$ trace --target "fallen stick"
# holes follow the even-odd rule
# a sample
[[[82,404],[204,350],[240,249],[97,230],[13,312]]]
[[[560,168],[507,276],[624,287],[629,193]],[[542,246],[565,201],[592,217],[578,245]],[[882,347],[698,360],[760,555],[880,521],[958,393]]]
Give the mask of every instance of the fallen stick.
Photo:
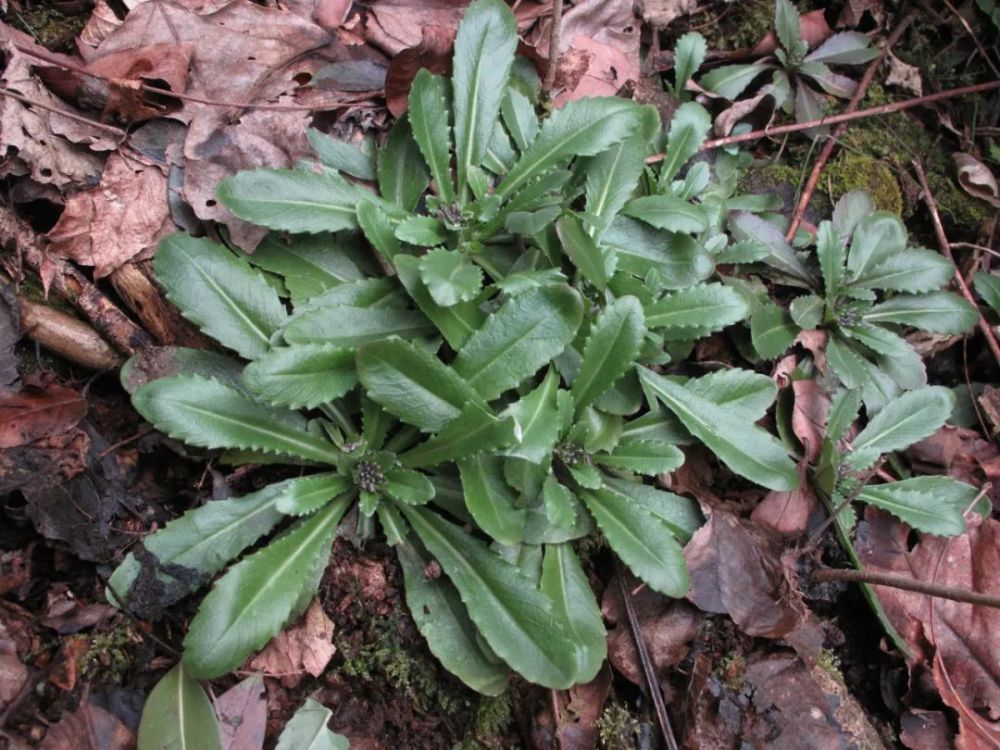
[[[175,306],[168,301],[163,293],[144,272],[140,263],[129,262],[121,266],[108,276],[109,281],[128,308],[139,318],[145,328],[160,344],[204,349],[212,348],[213,344],[190,323],[183,318]]]
[[[123,359],[93,328],[76,318],[54,308],[28,300],[23,295],[19,295],[20,325],[25,336],[63,358],[91,370],[102,371],[115,368],[121,365]]]
[[[882,586],[920,593],[939,598],[1000,609],[1000,596],[922,581],[906,576],[897,574],[876,572],[867,570],[823,568],[813,572],[811,579],[816,582],[846,582],[863,583]]]

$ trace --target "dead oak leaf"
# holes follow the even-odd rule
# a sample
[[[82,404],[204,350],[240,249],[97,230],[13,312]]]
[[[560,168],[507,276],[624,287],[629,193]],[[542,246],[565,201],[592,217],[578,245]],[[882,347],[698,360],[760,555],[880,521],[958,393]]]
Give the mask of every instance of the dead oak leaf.
[[[51,384],[44,387],[27,387],[19,393],[0,393],[0,448],[14,448],[69,431],[77,425],[87,412],[87,404],[77,391],[57,384]]]
[[[279,678],[284,686],[290,688],[297,686],[307,673],[315,677],[321,675],[337,650],[332,641],[334,624],[325,613],[319,601],[314,600],[299,621],[272,639],[265,649],[250,661],[250,668]]]

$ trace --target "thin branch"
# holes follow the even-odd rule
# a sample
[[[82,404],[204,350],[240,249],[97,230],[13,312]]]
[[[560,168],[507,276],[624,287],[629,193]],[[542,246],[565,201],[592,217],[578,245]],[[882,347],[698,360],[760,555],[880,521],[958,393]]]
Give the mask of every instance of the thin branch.
[[[127,133],[119,128],[95,121],[75,113],[60,109],[29,98],[21,94],[5,88],[0,88],[0,96],[5,96],[14,99],[32,107],[36,107],[59,115],[97,129],[109,132],[122,139],[127,138]]]
[[[917,174],[924,200],[930,212],[937,240],[942,252],[951,262],[955,270],[955,280],[963,296],[978,310],[978,306],[971,292],[956,263],[940,217],[936,201],[927,181],[926,175],[919,160],[915,158],[912,163]],[[1000,344],[988,322],[980,314],[978,324],[998,364],[1000,364]]]
[[[561,40],[561,29],[564,0],[555,0],[553,10],[549,42],[549,60],[544,83],[544,90],[550,97],[559,63]]]
[[[954,601],[1000,609],[1000,596],[918,580],[908,576],[864,570],[823,568],[813,572],[812,579],[816,582],[846,582],[863,583],[905,590]]]
[[[699,150],[706,151],[775,136],[871,117],[894,113],[948,99],[1000,89],[1000,80],[947,90],[911,99],[852,112],[847,112],[810,121],[761,129],[742,134],[706,141]],[[647,158],[645,163],[655,163],[663,160],[664,154],[660,153]]]
[[[788,242],[793,239],[818,184],[824,167],[836,148],[840,137],[847,131],[848,123],[842,123],[836,127],[826,140],[814,164],[794,210],[786,236]],[[849,113],[857,111],[879,68],[893,46],[897,43],[916,16],[911,13],[902,20],[887,39],[879,55],[870,62],[846,107],[845,112]]]
[[[645,680],[649,689],[662,735],[669,750],[678,750],[678,745],[673,733],[670,720],[666,710],[661,689],[641,631],[641,627],[633,605],[631,595],[626,585],[620,562],[615,558],[616,577],[628,618],[630,627],[642,668]]]
[[[1000,69],[994,64],[986,50],[981,44],[977,35],[968,22],[952,4],[949,0],[942,0],[943,3],[961,24],[980,53],[987,65],[998,78],[1000,78]]]

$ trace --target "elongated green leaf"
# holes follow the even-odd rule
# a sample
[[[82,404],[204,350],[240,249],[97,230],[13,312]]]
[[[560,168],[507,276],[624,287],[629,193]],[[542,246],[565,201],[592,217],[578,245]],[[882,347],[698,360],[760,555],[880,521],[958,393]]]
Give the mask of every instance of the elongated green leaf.
[[[350,489],[351,483],[346,476],[333,472],[326,472],[288,480],[277,485],[276,509],[284,514],[297,516],[308,515],[319,509],[335,497],[342,494]]]
[[[582,490],[580,496],[613,549],[634,574],[656,591],[671,597],[680,598],[686,594],[689,586],[689,579],[681,548],[667,526],[640,505],[621,501],[621,497],[603,489],[594,491]]]
[[[829,38],[815,50],[805,57],[805,61],[832,64],[862,64],[871,60],[879,55],[879,50],[871,46],[871,39],[865,34],[854,31],[848,31],[835,34]]]
[[[282,332],[289,344],[329,344],[342,347],[352,347],[394,336],[412,338],[433,333],[433,327],[419,312],[408,310],[352,307],[344,305],[313,309],[293,318]]]
[[[639,353],[645,333],[643,309],[636,297],[626,296],[618,299],[604,310],[595,322],[585,344],[580,368],[572,385],[572,395],[578,409],[589,404],[613,385],[632,367]]]
[[[367,396],[404,421],[429,432],[437,432],[458,417],[467,403],[482,403],[477,393],[453,370],[423,348],[397,338],[366,344],[357,351],[358,376],[364,386]]]
[[[183,234],[173,234],[162,240],[155,258],[157,278],[166,291],[168,298],[179,307],[183,315],[197,325],[207,334],[245,358],[252,359],[267,351],[271,335],[284,324],[286,315],[281,302],[259,273],[224,247],[206,239],[193,238]]]
[[[852,285],[865,288],[916,293],[936,290],[945,285],[954,275],[954,266],[949,261],[933,251],[923,248],[911,247],[902,252],[895,253],[877,264],[870,266],[866,272],[852,280]]]
[[[926,371],[921,357],[903,338],[882,327],[862,323],[856,326],[841,326],[839,330],[848,337],[860,342],[878,354],[876,360],[885,371],[904,388],[909,389],[918,388],[926,385]]]
[[[677,416],[687,429],[733,471],[765,487],[775,490],[791,490],[798,486],[799,477],[794,464],[781,444],[763,429],[692,391],[644,368],[640,368],[640,377],[646,386]]]
[[[870,268],[905,250],[907,243],[906,229],[899,217],[887,211],[877,211],[860,220],[853,233],[847,260],[847,268],[851,279],[864,276]]]
[[[340,453],[330,442],[307,431],[305,419],[295,412],[268,407],[219,382],[196,376],[174,376],[153,381],[140,388],[131,399],[137,411],[160,431],[190,445],[207,448],[225,448],[260,451],[328,463],[336,461]]]
[[[562,352],[575,336],[582,320],[583,304],[578,292],[566,286],[550,286],[530,290],[507,301],[468,339],[455,360],[454,368],[483,398],[490,400],[518,384]]]
[[[368,278],[363,280],[345,283],[330,289],[296,306],[295,316],[312,309],[334,306],[385,308],[405,309],[407,305],[406,293],[393,277],[385,278]]]
[[[398,120],[393,127],[383,148],[379,151],[377,171],[380,194],[386,199],[405,211],[413,211],[428,185],[429,175],[426,165],[412,134],[408,119],[404,116]]]
[[[955,397],[952,391],[942,386],[931,386],[905,393],[889,402],[852,441],[852,449],[846,458],[847,463],[859,470],[869,467],[883,454],[905,448],[930,436],[946,422],[954,406]]]
[[[636,188],[637,183],[645,168],[644,160],[645,150],[643,141],[637,137],[631,137],[623,140],[596,156],[587,164],[585,190],[586,208],[588,215],[598,222],[602,229],[607,227],[623,207]],[[599,231],[593,234],[598,240],[603,232]]]
[[[788,0],[777,0],[775,8],[775,27],[776,35],[781,46],[793,61],[798,57],[795,53],[802,45],[801,34],[800,15],[794,5]]]
[[[705,230],[708,225],[707,215],[701,207],[682,199],[664,195],[651,195],[633,199],[625,206],[624,213],[647,223],[654,227],[672,232],[685,233],[697,233]]]
[[[594,679],[601,667],[607,654],[606,633],[599,606],[578,558],[571,545],[567,544],[545,546],[540,585],[540,590],[553,601],[556,613],[562,616],[566,622],[576,654],[576,669],[573,681],[578,684],[587,683]]]
[[[819,224],[817,236],[817,254],[824,283],[827,304],[831,304],[834,299],[839,293],[844,279],[846,255],[846,248],[841,234],[834,222],[824,221]]]
[[[684,454],[676,446],[661,442],[640,440],[618,445],[609,454],[598,454],[594,456],[594,461],[599,464],[640,474],[652,476],[673,471],[684,463]]]
[[[517,440],[517,424],[511,417],[501,418],[494,417],[481,406],[471,401],[462,410],[460,415],[439,432],[400,456],[403,465],[412,468],[430,467],[443,462],[455,460],[493,449],[509,446]]]
[[[557,480],[554,474],[547,474],[543,484],[543,500],[545,511],[545,515],[549,523],[556,527],[567,529],[573,525],[577,518],[577,509],[579,502],[575,497],[572,492]]]
[[[980,493],[975,487],[945,476],[920,476],[886,484],[866,486],[858,495],[858,499],[892,513],[910,526],[926,533],[948,536],[962,534],[966,527],[964,513],[972,504]]]
[[[422,67],[415,76],[408,98],[408,113],[413,136],[429,168],[441,200],[451,204],[455,198],[450,165],[451,115],[447,81]]]
[[[352,258],[349,246],[341,239],[331,234],[301,235],[288,239],[276,234],[271,234],[258,245],[253,254],[245,256],[247,260],[255,266],[283,277],[287,288],[296,303],[304,301],[340,284],[363,279],[365,275]]]
[[[755,422],[761,419],[774,402],[777,395],[777,388],[773,379],[765,375],[746,370],[734,368],[721,370],[688,380],[685,387],[730,412],[749,422]]]
[[[247,387],[259,398],[276,406],[284,406],[294,409],[313,408],[342,396],[353,388],[357,383],[352,350],[330,345],[309,344],[297,346],[275,348],[248,366],[244,371],[243,377]]]
[[[460,193],[464,195],[470,169],[481,164],[486,155],[499,114],[501,101],[513,61],[518,39],[514,15],[502,0],[476,0],[466,11],[456,33],[452,83],[455,114],[455,135],[457,174]]]
[[[661,190],[666,188],[688,160],[692,158],[698,151],[711,129],[711,118],[705,108],[695,102],[688,102],[680,106],[675,112],[671,120],[663,162],[660,167],[659,184]]]
[[[242,380],[243,364],[235,358],[206,350],[164,346],[165,347],[147,347],[131,357],[121,368],[120,378],[123,388],[131,395],[143,385],[155,379],[183,374],[192,374],[217,380],[240,390],[245,390]]]
[[[335,529],[348,504],[347,498],[341,498],[320,511],[300,521],[287,533],[231,568],[217,583],[202,603],[184,639],[184,663],[193,675],[207,679],[221,675],[240,666],[250,653],[260,648],[305,609],[314,594],[327,560]]]
[[[813,281],[811,273],[807,270],[792,248],[785,239],[783,232],[770,222],[746,211],[734,211],[730,219],[730,227],[736,240],[752,240],[768,248],[770,254],[762,261],[781,272],[808,283]]]
[[[557,394],[559,386],[559,377],[555,370],[550,368],[540,385],[508,408],[503,414],[513,417],[519,426],[521,436],[519,441],[505,451],[506,455],[522,458],[534,464],[540,464],[549,456],[559,437],[560,424],[558,419]]]
[[[712,257],[692,237],[665,232],[628,217],[618,216],[602,238],[602,243],[613,248],[618,259],[617,269],[644,278],[650,270],[655,270],[665,289],[680,289],[688,287],[708,277],[714,269]]]
[[[448,307],[441,306],[432,297],[420,275],[420,259],[412,256],[397,256],[394,261],[400,281],[416,305],[435,325],[452,349],[459,350],[473,332],[479,329],[487,317],[473,301],[457,303]]]
[[[704,519],[697,501],[630,480],[604,477],[604,491],[614,496],[617,503],[639,505],[666,525],[674,537],[685,543],[690,540],[695,531],[704,524]]]
[[[512,85],[507,88],[501,103],[501,112],[504,124],[520,151],[524,151],[532,142],[538,133],[538,119],[533,102],[527,95]]]
[[[891,323],[914,326],[934,333],[961,334],[968,332],[979,320],[978,310],[959,295],[949,292],[932,292],[919,295],[899,295],[872,307],[870,311],[864,315],[864,320],[871,323]]]
[[[561,109],[557,110],[546,120],[532,144],[525,150],[519,160],[498,186],[496,192],[499,197],[508,198],[526,183],[564,161],[575,156],[592,156],[601,152],[620,140],[636,135],[648,141],[659,131],[659,119],[655,110],[615,97],[594,97],[569,102]]]
[[[426,476],[418,472],[406,469],[395,468],[386,472],[386,493],[395,500],[412,505],[421,505],[430,501],[435,496],[435,487]]]
[[[374,197],[370,191],[352,184],[336,174],[277,169],[259,169],[251,171],[244,171],[225,178],[217,188],[218,200],[237,217],[272,229],[303,233],[332,232],[354,228],[356,224],[354,207],[361,200]]]
[[[751,316],[750,325],[751,337],[754,348],[763,359],[775,359],[786,351],[790,347],[798,333],[798,328],[794,323],[789,312],[784,308],[772,303],[767,303],[758,306]]]
[[[449,307],[460,302],[468,302],[475,299],[481,290],[483,282],[483,274],[480,268],[469,260],[466,255],[456,250],[439,248],[429,252],[422,257],[420,263],[421,278],[434,301],[442,307]]]
[[[767,66],[758,64],[749,64],[745,65],[727,65],[716,68],[700,78],[700,83],[702,87],[727,99],[734,100],[745,90],[756,77],[767,70]]]
[[[417,628],[426,640],[431,651],[444,667],[472,689],[487,695],[500,695],[508,683],[509,668],[486,657],[479,643],[478,633],[455,587],[445,577],[429,578],[424,574],[432,559],[412,542],[405,542],[397,546],[397,554],[403,571],[406,601]]]
[[[554,689],[563,689],[573,684],[576,670],[576,654],[561,614],[557,613],[550,598],[539,591],[532,582],[515,567],[501,559],[481,542],[435,514],[421,509],[401,506],[401,510],[421,540],[457,589],[471,619],[494,652],[529,681]]]
[[[196,747],[200,750],[222,750],[220,730],[211,702],[198,682],[185,669],[182,663],[178,664],[159,681],[150,694],[144,707],[138,733],[138,750],[172,750]]]
[[[354,146],[311,127],[307,132],[308,139],[319,159],[324,165],[363,180],[372,181],[376,179],[374,159]]]
[[[392,216],[385,211],[384,207],[372,200],[361,200],[356,207],[356,219],[366,239],[377,252],[387,261],[393,261],[401,248],[400,240],[395,236],[395,222]]]
[[[567,214],[559,219],[556,226],[559,239],[566,254],[583,275],[600,290],[604,291],[610,273],[607,254],[584,229],[580,220],[575,215]]]
[[[674,93],[682,102],[685,96],[684,92],[688,82],[701,66],[705,59],[707,51],[707,42],[700,33],[692,31],[684,34],[677,40],[674,50],[674,64],[675,74]]]
[[[1000,278],[993,274],[984,272],[978,272],[974,278],[974,286],[976,291],[982,299],[996,313],[1000,316]]]
[[[668,294],[645,309],[646,324],[649,329],[672,328],[696,328],[702,330],[719,330],[727,326],[745,319],[750,312],[749,307],[743,296],[733,288],[717,283],[712,283],[695,286]]]
[[[326,726],[333,712],[312,698],[306,698],[305,703],[298,709],[285,726],[278,740],[275,750],[349,750],[349,742],[347,738],[333,732]]]
[[[523,541],[525,522],[525,510],[515,507],[518,495],[504,482],[502,462],[500,458],[490,455],[481,455],[460,460],[459,466],[466,506],[479,527],[501,544],[515,545]]]

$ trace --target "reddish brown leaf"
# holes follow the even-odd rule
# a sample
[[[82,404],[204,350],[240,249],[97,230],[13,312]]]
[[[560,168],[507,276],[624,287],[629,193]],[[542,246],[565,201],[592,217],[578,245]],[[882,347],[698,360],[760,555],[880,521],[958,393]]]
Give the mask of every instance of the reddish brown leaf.
[[[402,50],[394,57],[389,65],[385,80],[385,93],[387,105],[391,113],[398,118],[406,111],[408,104],[407,99],[414,78],[421,68],[426,68],[433,73],[441,75],[450,75],[452,51],[456,27],[429,26],[424,28],[421,42],[416,46]]]
[[[568,690],[558,694],[556,705],[562,704],[557,729],[559,741],[559,747],[563,750],[591,750],[597,746],[599,738],[598,722],[612,686],[612,672],[606,663],[593,681],[589,683],[574,686]]]
[[[953,746],[953,733],[943,712],[939,711],[929,711],[917,709],[909,709],[900,718],[901,731],[900,740],[903,745],[911,750],[939,750]]]
[[[808,44],[810,49],[815,49],[834,33],[825,20],[825,10],[821,8],[801,14],[801,33],[800,38],[805,40]],[[769,31],[752,50],[751,56],[755,57],[773,54],[778,46],[777,36],[774,31]]]
[[[423,30],[429,27],[436,27],[455,30],[469,0],[425,0],[417,4],[410,0],[380,0],[370,6],[365,24],[365,39],[388,54],[393,56],[407,49],[417,47],[423,39]]]
[[[261,750],[265,739],[267,720],[267,705],[263,680],[259,675],[253,675],[228,690],[214,702],[219,719],[223,750]]]
[[[19,393],[0,393],[0,448],[15,448],[35,441],[64,433],[76,426],[87,412],[87,404],[77,391],[55,384],[51,384],[41,388],[29,387]]]
[[[39,750],[131,750],[135,745],[134,735],[117,717],[105,710],[84,701],[75,712],[67,714],[56,724],[52,726],[39,746]]]
[[[0,711],[4,708],[18,695],[28,678],[28,670],[24,661],[31,643],[25,643],[23,639],[17,637],[18,629],[5,609],[0,609]]]
[[[90,437],[82,429],[74,429],[67,432],[11,449],[0,450],[0,494],[27,487],[45,487],[77,475],[84,469],[90,445]]]
[[[789,536],[797,536],[809,529],[811,517],[821,509],[808,477],[808,465],[804,462],[799,462],[798,467],[800,478],[799,488],[789,491],[770,491],[754,509],[751,516],[753,522],[778,534]]]
[[[830,403],[829,395],[822,389],[818,381],[813,379],[800,380],[793,381],[794,406],[791,419],[793,432],[802,444],[806,462],[811,464],[815,462],[819,455],[823,438],[826,432],[826,426]]]
[[[319,600],[314,600],[301,619],[295,624],[272,639],[265,649],[251,660],[250,668],[271,675],[278,676],[285,687],[295,687],[308,674],[318,678],[337,650],[332,642],[334,625],[324,612]]]

